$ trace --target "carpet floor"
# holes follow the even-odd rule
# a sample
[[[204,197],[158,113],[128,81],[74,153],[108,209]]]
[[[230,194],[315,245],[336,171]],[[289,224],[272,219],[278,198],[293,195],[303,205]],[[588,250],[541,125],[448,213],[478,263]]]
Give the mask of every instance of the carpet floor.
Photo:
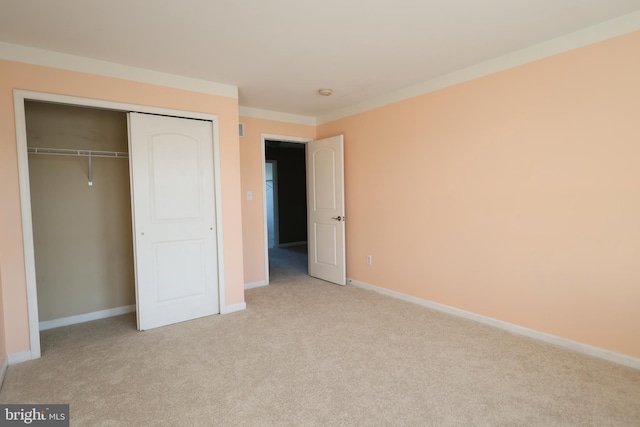
[[[482,426],[640,426],[640,371],[628,368],[384,296],[352,286],[340,287],[306,276],[306,256],[303,251],[275,249],[271,257],[271,285],[246,291],[247,310],[236,313],[209,317],[142,332],[135,331],[135,315],[125,315],[42,332],[42,358],[9,367],[0,394],[0,403],[70,403],[72,426]]]

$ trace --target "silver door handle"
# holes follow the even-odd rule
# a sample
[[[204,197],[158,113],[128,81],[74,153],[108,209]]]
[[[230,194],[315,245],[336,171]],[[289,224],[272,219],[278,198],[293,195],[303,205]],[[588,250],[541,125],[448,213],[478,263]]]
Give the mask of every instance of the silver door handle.
[[[338,217],[332,217],[331,219],[339,221],[343,221],[345,219],[341,216],[336,216]]]

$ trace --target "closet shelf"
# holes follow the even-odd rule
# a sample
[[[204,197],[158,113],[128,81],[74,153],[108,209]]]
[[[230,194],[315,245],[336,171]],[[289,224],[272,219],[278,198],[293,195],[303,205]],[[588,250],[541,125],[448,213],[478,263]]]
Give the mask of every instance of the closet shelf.
[[[46,148],[28,147],[27,151],[31,154],[61,155],[66,156],[71,156],[88,157],[88,185],[93,187],[92,170],[92,158],[96,157],[117,158],[128,158],[128,153],[126,152],[103,151],[95,150],[78,150],[68,149]]]
[[[62,155],[70,156],[91,157],[125,158],[128,158],[128,153],[126,152],[105,151],[93,150],[58,149],[56,148],[44,148],[28,147],[28,153],[35,154]]]

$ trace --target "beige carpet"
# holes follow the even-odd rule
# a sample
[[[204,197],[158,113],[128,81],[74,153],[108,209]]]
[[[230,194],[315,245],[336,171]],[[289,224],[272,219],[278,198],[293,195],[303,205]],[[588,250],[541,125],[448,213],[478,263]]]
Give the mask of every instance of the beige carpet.
[[[144,332],[135,332],[135,316],[129,315],[51,330],[42,334],[43,358],[9,367],[0,396],[1,403],[71,403],[71,425],[140,426],[339,426],[640,426],[640,372],[376,294],[352,286],[342,287],[305,277],[304,254],[281,250],[273,255],[272,285],[247,291],[247,311],[206,318]],[[284,263],[294,265],[293,272],[283,267]]]

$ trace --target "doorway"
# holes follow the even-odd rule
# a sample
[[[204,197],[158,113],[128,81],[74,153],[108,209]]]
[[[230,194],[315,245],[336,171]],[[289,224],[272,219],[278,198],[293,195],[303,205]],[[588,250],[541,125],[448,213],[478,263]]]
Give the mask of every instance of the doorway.
[[[190,112],[93,99],[19,90],[15,90],[14,94],[19,178],[26,280],[30,346],[30,350],[23,360],[35,359],[41,357],[38,305],[38,293],[36,281],[36,267],[30,183],[25,104],[30,101],[53,103],[79,107],[93,108],[126,113],[136,112],[159,116],[201,120],[210,123],[211,149],[211,158],[207,161],[213,163],[212,172],[215,183],[207,193],[216,201],[213,214],[207,226],[209,230],[222,230],[220,173],[218,126],[218,116],[206,113]],[[221,267],[214,273],[217,277],[217,294],[220,313],[226,313],[224,280]],[[214,239],[216,259],[218,267],[224,265],[222,236],[219,232]],[[135,167],[130,174],[135,177]],[[165,156],[168,161],[173,159]],[[135,220],[133,225],[135,233]]]
[[[263,179],[264,185],[263,206],[265,206],[265,234],[264,238],[265,250],[265,283],[270,284],[270,252],[276,257],[278,251],[299,251],[303,249],[306,254],[307,239],[306,208],[306,181],[305,144],[313,140],[308,138],[268,134],[262,134],[261,139],[263,166]],[[268,189],[268,175],[269,163],[278,165],[273,169],[273,178],[274,192],[277,196],[277,201],[273,200]],[[270,239],[270,216],[269,209],[270,199],[275,203],[274,213],[273,240]]]
[[[342,286],[346,285],[345,216],[344,181],[344,135],[338,135],[318,140],[262,134],[263,166],[262,170],[263,182],[266,182],[266,160],[277,160],[268,152],[288,148],[298,151],[300,160],[294,164],[299,165],[300,175],[286,178],[287,184],[293,187],[300,186],[300,195],[295,199],[300,204],[294,215],[288,215],[288,220],[284,221],[283,196],[282,185],[279,186],[279,224],[280,234],[278,250],[285,246],[299,246],[305,249],[305,255],[308,265],[307,274]],[[270,257],[269,252],[268,213],[264,208],[265,286],[270,283]],[[292,228],[297,224],[302,224],[299,237],[288,240],[282,238],[283,225]],[[282,179],[283,162],[288,156],[278,158],[279,166],[280,183],[286,180]],[[267,206],[267,185],[263,184],[263,207]]]
[[[29,173],[37,283],[39,327],[41,331],[58,327],[135,311],[135,286],[128,151],[127,115],[123,112],[32,101],[26,101],[25,106]]]

